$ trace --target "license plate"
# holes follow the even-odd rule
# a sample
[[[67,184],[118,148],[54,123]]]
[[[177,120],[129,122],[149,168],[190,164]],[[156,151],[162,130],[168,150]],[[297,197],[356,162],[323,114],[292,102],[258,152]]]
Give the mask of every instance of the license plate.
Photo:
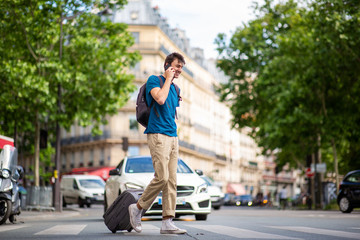
[[[104,200],[104,196],[96,196],[96,200],[99,201],[103,201]]]
[[[177,198],[176,203],[178,205],[185,205],[186,203],[185,198]]]
[[[185,199],[183,198],[177,198],[176,203],[176,205],[185,205],[186,203]],[[159,198],[158,201],[158,205],[162,205],[162,198]]]

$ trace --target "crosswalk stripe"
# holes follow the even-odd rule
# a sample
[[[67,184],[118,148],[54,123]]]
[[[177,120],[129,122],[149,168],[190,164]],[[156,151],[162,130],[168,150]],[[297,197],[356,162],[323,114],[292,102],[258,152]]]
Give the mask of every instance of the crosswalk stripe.
[[[298,226],[267,226],[267,227],[279,229],[294,231],[307,233],[325,235],[334,236],[344,238],[360,239],[360,235],[359,233],[355,233],[342,231],[332,230],[326,229],[314,228]]]
[[[271,234],[255,231],[250,230],[231,227],[219,225],[185,225],[188,227],[196,228],[207,231],[213,232],[219,234],[237,238],[245,238],[266,239],[298,239],[300,238],[295,238],[284,236],[273,234]]]
[[[124,235],[134,235],[138,236],[145,235],[143,236],[154,235],[159,235],[160,231],[160,228],[154,225],[150,224],[146,224],[142,223],[142,232],[140,233],[136,233],[135,230],[132,230],[132,232],[124,232]]]
[[[35,235],[76,235],[80,233],[86,226],[87,225],[57,225],[55,226],[42,231],[35,233]]]
[[[1,226],[0,231],[1,232],[9,231],[21,228],[26,227],[26,225],[20,225],[22,226],[18,225],[3,225],[5,226]]]

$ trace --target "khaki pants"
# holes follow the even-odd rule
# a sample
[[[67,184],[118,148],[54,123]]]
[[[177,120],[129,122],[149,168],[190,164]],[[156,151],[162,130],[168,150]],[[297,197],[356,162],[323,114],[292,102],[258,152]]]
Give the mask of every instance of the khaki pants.
[[[162,215],[175,217],[177,181],[176,175],[178,158],[178,138],[160,134],[147,134],[147,139],[155,171],[154,177],[138,201],[138,204],[144,209],[148,209],[161,191],[162,191]]]

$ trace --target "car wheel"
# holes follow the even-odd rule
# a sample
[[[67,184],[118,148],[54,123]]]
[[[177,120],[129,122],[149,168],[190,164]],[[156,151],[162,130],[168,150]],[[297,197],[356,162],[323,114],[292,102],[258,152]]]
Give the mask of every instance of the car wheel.
[[[78,200],[78,203],[80,208],[84,208],[84,199],[83,201],[80,197]]]
[[[205,221],[207,218],[207,214],[197,214],[196,216],[195,214],[195,219],[198,221]]]
[[[215,206],[213,207],[215,210],[219,210],[220,208],[220,206]]]
[[[64,197],[63,198],[63,202],[62,206],[65,207],[67,206],[67,204]]]
[[[91,204],[87,203],[86,206],[89,208],[91,208]]]
[[[347,197],[343,196],[343,198],[342,196],[339,202],[339,205],[340,211],[344,213],[348,213],[352,212],[353,208],[350,203],[350,202]]]

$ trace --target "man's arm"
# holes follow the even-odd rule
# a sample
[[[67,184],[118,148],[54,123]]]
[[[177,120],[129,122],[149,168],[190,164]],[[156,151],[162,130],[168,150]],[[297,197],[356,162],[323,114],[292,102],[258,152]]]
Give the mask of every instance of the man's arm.
[[[163,105],[165,102],[168,96],[171,84],[174,78],[175,70],[171,67],[170,67],[165,71],[165,75],[164,73],[166,79],[164,84],[162,88],[156,87],[152,89],[151,89],[150,93],[153,98],[159,105]]]

